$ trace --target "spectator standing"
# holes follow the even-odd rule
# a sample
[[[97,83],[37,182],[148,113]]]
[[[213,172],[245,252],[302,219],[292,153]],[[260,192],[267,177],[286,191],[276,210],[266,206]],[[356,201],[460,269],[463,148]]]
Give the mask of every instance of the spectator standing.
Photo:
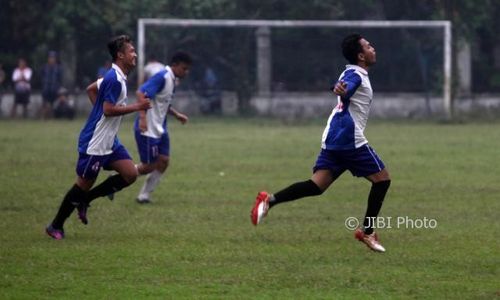
[[[21,57],[18,61],[18,67],[14,71],[12,76],[12,80],[14,84],[14,90],[15,96],[14,103],[11,110],[11,116],[12,118],[16,117],[17,113],[17,108],[20,104],[23,110],[22,115],[25,119],[27,116],[27,106],[30,102],[31,86],[30,81],[31,83],[32,72],[31,68],[29,68],[25,59]]]
[[[210,66],[206,66],[201,84],[200,95],[201,93],[202,101],[200,107],[201,111],[206,114],[216,114],[221,112],[221,91],[219,85],[219,81],[215,72]]]
[[[63,73],[62,68],[58,63],[57,58],[57,53],[54,51],[50,51],[48,55],[47,62],[44,66],[41,73],[42,85],[42,105],[39,114],[43,119],[51,118],[53,114],[53,105],[58,96],[58,92],[62,84]]]

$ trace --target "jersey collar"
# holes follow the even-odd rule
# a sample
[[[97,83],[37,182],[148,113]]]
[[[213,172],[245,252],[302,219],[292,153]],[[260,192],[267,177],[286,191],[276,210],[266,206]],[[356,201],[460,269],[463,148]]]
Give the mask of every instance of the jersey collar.
[[[175,79],[176,78],[175,75],[172,70],[170,66],[166,65],[165,68],[166,69],[168,74],[170,75],[172,79]]]
[[[368,71],[363,68],[357,65],[348,64],[347,66],[346,64],[346,70],[349,69],[354,69],[358,71],[364,75],[368,75]]]
[[[112,64],[112,68],[115,69],[118,74],[126,81],[127,79],[127,77],[120,68],[119,66],[113,63]]]

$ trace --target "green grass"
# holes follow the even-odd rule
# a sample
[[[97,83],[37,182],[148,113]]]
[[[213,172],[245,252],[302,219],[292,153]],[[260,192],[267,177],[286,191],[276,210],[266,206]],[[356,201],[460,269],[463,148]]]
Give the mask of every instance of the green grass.
[[[257,229],[251,225],[248,215],[257,191],[264,189],[274,192],[296,181],[308,179],[319,149],[324,121],[294,125],[256,119],[200,119],[183,126],[171,121],[171,164],[167,176],[154,194],[155,204],[140,206],[133,201],[144,179],[116,195],[114,203],[104,199],[95,201],[89,212],[90,225],[84,227],[73,215],[66,223],[66,240],[56,242],[45,235],[44,227],[54,216],[62,198],[74,181],[77,136],[83,122],[0,121],[0,231],[0,299],[131,299],[146,298],[169,299],[425,299],[491,299],[500,297],[500,224],[498,220],[500,188],[500,123],[455,125],[395,122],[371,122],[366,132],[370,142],[389,168],[393,182],[382,211],[382,217],[436,218],[438,226],[434,229],[388,228],[378,230],[387,252],[383,254],[371,253],[343,226],[347,216],[362,217],[370,184],[345,173],[324,195],[277,206]],[[137,156],[131,130],[132,124],[129,117],[122,125],[120,137],[133,156]]]

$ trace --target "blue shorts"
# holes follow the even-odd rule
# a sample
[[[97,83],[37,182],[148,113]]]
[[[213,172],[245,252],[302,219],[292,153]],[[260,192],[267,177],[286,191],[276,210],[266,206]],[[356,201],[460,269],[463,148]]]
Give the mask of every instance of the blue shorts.
[[[154,138],[143,135],[138,130],[134,130],[136,142],[138,150],[140,157],[140,161],[145,164],[153,163],[157,160],[159,155],[169,156],[170,150],[170,143],[169,136],[167,131],[159,138]]]
[[[131,156],[129,154],[123,145],[119,144],[113,150],[111,154],[102,156],[96,155],[90,155],[83,153],[79,153],[79,157],[77,163],[76,171],[77,175],[83,178],[88,179],[93,179],[97,178],[101,168],[107,170],[111,170],[110,164],[114,162],[119,160],[123,160],[127,159],[132,160]]]
[[[335,178],[341,175],[344,171],[349,170],[353,176],[361,177],[365,177],[379,172],[385,168],[384,164],[373,149],[367,144],[366,144],[358,148],[350,150],[330,150],[322,149],[313,168],[313,172],[323,169],[330,170]]]

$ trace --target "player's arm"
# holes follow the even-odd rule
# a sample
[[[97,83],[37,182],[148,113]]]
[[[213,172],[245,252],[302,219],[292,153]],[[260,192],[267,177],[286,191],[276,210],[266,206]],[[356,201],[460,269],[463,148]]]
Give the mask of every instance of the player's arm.
[[[175,109],[170,105],[169,106],[167,112],[169,114],[173,116],[179,121],[183,124],[184,124],[189,120],[187,116],[185,114],[181,113]],[[165,85],[165,89],[168,95],[169,99],[169,101],[172,100],[175,86],[175,79],[173,80],[167,80]]]
[[[98,80],[89,85],[86,89],[87,94],[92,105],[95,105],[96,99],[97,101],[98,92],[99,88],[103,81],[103,78],[99,78]]]
[[[136,93],[138,103],[142,103],[142,102],[151,100],[154,101],[157,94],[163,90],[165,86],[165,80],[164,73],[159,72],[147,80],[139,89]],[[147,129],[147,115],[146,111],[139,111],[139,129],[144,133]]]
[[[360,85],[361,83],[361,77],[353,71],[351,72],[346,72],[345,76],[340,80],[336,82],[336,83],[332,88],[333,92],[337,95],[341,97],[342,99],[347,100],[352,96]]]
[[[179,121],[183,124],[185,124],[189,119],[186,115],[179,112],[170,105],[168,110],[168,114],[172,115]]]
[[[142,110],[138,112],[139,116],[139,128],[141,132],[143,132],[147,131],[147,117],[146,110]],[[140,89],[136,93],[138,103],[139,102],[144,102],[148,100],[149,100],[146,95],[144,91],[143,93]]]
[[[104,101],[103,108],[103,112],[106,117],[120,116],[123,115],[139,111],[143,111],[148,109],[151,108],[151,104],[149,100],[146,99],[144,102],[136,102],[132,104],[128,105],[116,105],[113,103],[109,101]]]
[[[117,105],[117,103],[121,93],[121,83],[117,81],[113,82],[103,82],[101,85],[104,99],[103,104],[103,114],[107,117],[119,116],[151,108],[151,102],[147,99],[143,101],[136,101],[135,103],[128,105]]]
[[[87,94],[90,101],[92,105],[95,105],[98,93],[98,85],[96,80],[95,82],[91,83],[86,89]]]

